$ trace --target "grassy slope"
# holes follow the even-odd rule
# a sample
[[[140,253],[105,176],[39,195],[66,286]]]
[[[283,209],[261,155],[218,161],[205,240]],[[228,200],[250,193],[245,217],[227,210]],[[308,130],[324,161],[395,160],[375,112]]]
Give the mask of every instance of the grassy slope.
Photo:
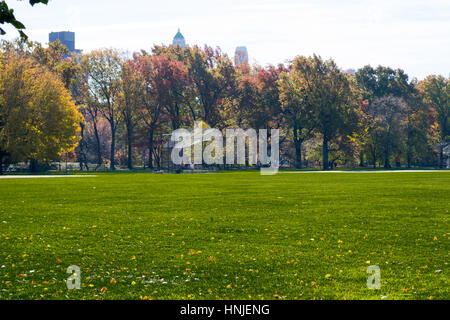
[[[279,174],[275,176],[261,176],[257,173],[235,173],[190,175],[104,174],[94,178],[48,179],[0,179],[0,299],[38,299],[95,298],[137,299],[144,297],[156,299],[253,299],[281,297],[285,299],[378,299],[382,296],[395,299],[450,299],[450,286],[448,273],[449,249],[450,173],[338,174]],[[65,282],[68,265],[79,265],[82,270],[82,289],[68,291]],[[381,290],[368,290],[366,268],[370,265],[380,265],[382,285]]]

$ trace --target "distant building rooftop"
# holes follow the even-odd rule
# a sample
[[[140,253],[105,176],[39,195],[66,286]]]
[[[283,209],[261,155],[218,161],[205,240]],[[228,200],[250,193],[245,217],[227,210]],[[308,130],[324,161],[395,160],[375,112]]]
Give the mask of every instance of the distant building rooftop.
[[[235,51],[235,65],[238,66],[242,65],[243,64],[248,64],[248,52],[246,47],[244,46],[238,46]]]
[[[186,47],[186,44],[184,36],[181,33],[179,28],[178,30],[175,36],[174,36],[172,44],[176,46],[177,45],[181,46],[182,47]]]
[[[80,50],[75,49],[75,32],[67,31],[60,31],[58,32],[51,32],[49,35],[49,43],[54,42],[59,40],[62,44],[66,46],[69,51],[73,53],[78,53],[82,51]]]

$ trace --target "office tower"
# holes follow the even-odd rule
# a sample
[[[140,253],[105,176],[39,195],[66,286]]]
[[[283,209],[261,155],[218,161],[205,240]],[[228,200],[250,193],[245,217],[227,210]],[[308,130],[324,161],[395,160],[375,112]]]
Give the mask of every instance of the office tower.
[[[179,28],[178,31],[174,37],[173,40],[172,44],[175,46],[178,45],[183,48],[186,47],[186,44],[184,36],[181,33]]]
[[[75,52],[79,51],[75,49],[75,34],[74,32],[66,31],[62,31],[60,32],[51,32],[49,35],[49,41],[50,43],[58,40],[64,45],[65,45],[70,52]]]
[[[236,67],[237,66],[239,66],[245,63],[246,64],[248,64],[248,55],[247,48],[244,46],[240,46],[236,48],[235,54],[235,58],[234,58]]]

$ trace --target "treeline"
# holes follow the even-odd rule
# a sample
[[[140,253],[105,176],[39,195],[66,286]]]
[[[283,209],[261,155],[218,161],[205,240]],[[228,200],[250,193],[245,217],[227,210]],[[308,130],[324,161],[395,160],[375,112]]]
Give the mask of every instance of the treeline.
[[[163,146],[172,130],[183,127],[191,128],[195,121],[201,121],[209,126],[222,130],[235,127],[259,129],[280,128],[280,147],[282,163],[299,168],[321,165],[325,170],[336,166],[436,166],[445,166],[445,150],[449,142],[450,80],[441,76],[430,76],[420,82],[411,79],[400,69],[367,66],[354,73],[342,71],[333,60],[324,60],[318,56],[294,58],[290,64],[274,66],[234,66],[230,58],[219,49],[204,47],[155,46],[150,52],[142,51],[129,57],[114,49],[95,50],[80,56],[71,56],[59,42],[51,43],[47,49],[37,43],[3,41],[1,45],[0,96],[0,161],[7,164],[19,161],[44,162],[60,159],[62,155],[79,162],[81,168],[88,168],[88,163],[109,164],[113,171],[117,165],[130,167],[143,166],[150,168],[161,167]]]

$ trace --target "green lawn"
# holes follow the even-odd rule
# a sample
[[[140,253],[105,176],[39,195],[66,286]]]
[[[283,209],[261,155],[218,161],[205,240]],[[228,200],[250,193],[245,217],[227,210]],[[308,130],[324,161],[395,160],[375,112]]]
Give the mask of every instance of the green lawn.
[[[325,299],[413,299],[450,299],[449,254],[450,172],[352,174],[283,173],[273,176],[262,176],[256,172],[238,173],[159,175],[147,173],[129,174],[100,174],[94,178],[0,179],[0,299]],[[81,270],[81,290],[68,290],[66,286],[66,268],[77,264]],[[368,265],[378,265],[381,269],[381,290],[369,290],[366,285]]]

